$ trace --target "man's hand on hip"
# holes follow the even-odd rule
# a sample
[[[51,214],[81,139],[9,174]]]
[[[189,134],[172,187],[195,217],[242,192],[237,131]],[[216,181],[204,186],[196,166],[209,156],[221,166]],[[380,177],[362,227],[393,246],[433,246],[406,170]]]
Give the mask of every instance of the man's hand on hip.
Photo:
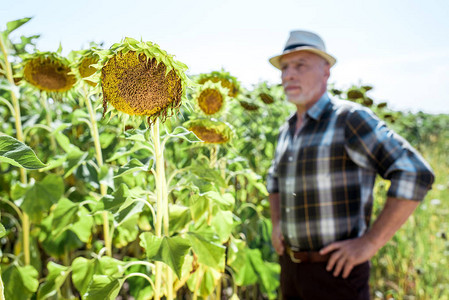
[[[278,255],[283,255],[285,250],[285,247],[283,242],[284,240],[281,230],[280,226],[278,223],[277,225],[273,225],[272,236],[272,243],[274,248]]]
[[[321,256],[331,253],[331,255],[326,268],[328,272],[333,269],[333,274],[336,278],[342,271],[342,277],[347,278],[355,266],[369,260],[374,256],[378,249],[376,245],[366,237],[362,236],[363,237],[331,243],[320,251]]]

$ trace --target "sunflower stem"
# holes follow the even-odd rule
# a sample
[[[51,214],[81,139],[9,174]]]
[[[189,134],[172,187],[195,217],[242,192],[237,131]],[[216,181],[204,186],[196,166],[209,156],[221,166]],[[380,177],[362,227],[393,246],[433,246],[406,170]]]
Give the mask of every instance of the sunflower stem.
[[[217,159],[218,149],[218,145],[213,145],[210,149],[210,166],[211,168],[215,168],[216,167]]]
[[[4,300],[5,299],[4,296],[4,287],[3,282],[1,277],[1,273],[0,276],[0,300]]]
[[[27,213],[23,212],[22,225],[23,230],[22,235],[23,240],[24,264],[29,266],[30,262],[30,245],[29,241],[30,233],[30,224],[29,217]],[[22,129],[20,107],[18,99],[13,91],[11,91],[11,95],[12,103],[14,109],[14,113],[16,130],[16,137],[20,142],[24,142],[23,130]],[[3,54],[4,62],[5,62],[7,79],[12,86],[15,86],[12,69],[8,59],[8,53],[5,47],[4,41],[2,36],[0,34],[0,47]],[[20,168],[20,178],[22,184],[27,184],[27,174],[25,168]]]
[[[169,236],[168,200],[167,195],[167,180],[165,174],[164,150],[161,144],[160,137],[160,127],[158,119],[151,128],[151,134],[153,142],[156,159],[156,190],[157,208],[155,229],[157,237],[162,237],[162,225],[163,227],[165,236]],[[163,267],[161,262],[156,262],[155,298],[157,300],[159,300],[161,296],[161,288]],[[173,279],[170,268],[166,268],[166,275],[167,299],[173,299]]]
[[[89,113],[92,132],[96,154],[97,164],[100,169],[103,165],[103,160],[101,147],[98,129],[95,112],[92,106],[92,104],[88,96],[88,92],[86,88],[86,84],[84,82],[83,86],[84,96],[85,103],[87,107]],[[102,212],[103,226],[103,231],[106,250],[106,256],[112,256],[112,236],[110,235],[109,224],[109,214],[106,210]],[[103,183],[100,183],[100,192],[103,197],[107,194],[107,185]]]

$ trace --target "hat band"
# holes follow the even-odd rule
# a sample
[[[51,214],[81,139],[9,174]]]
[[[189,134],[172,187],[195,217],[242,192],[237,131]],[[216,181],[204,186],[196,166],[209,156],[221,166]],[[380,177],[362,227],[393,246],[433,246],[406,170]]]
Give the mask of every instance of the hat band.
[[[298,47],[302,47],[306,46],[310,47],[317,48],[316,46],[308,44],[294,44],[289,46],[288,46],[284,48],[284,52]]]

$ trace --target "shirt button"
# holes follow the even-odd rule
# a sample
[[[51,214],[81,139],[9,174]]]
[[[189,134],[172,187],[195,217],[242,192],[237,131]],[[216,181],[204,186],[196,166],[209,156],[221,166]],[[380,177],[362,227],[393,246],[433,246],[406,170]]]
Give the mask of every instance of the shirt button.
[[[288,158],[289,161],[292,161],[293,159],[290,155]]]
[[[286,211],[287,213],[290,212],[290,208],[286,208]]]
[[[291,234],[287,236],[290,238],[291,240],[293,237]]]

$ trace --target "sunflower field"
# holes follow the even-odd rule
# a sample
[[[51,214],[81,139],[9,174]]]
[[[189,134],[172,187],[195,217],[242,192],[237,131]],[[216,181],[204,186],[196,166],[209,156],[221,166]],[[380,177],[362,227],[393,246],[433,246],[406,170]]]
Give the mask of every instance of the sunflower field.
[[[14,30],[31,20],[27,18],[7,23],[0,36],[0,299],[279,299],[279,266],[271,241],[271,224],[265,178],[273,156],[279,127],[295,108],[285,101],[282,87],[263,82],[248,88],[243,87],[236,78],[223,70],[197,75],[188,74],[188,68],[155,43],[127,38],[107,48],[97,45],[62,56],[60,48],[55,52],[39,52],[34,45],[39,35],[16,37]],[[352,100],[372,108],[376,114],[418,148],[435,169],[437,177],[435,186],[425,201],[401,230],[373,259],[371,285],[374,299],[449,299],[449,240],[449,203],[449,156],[446,150],[449,145],[449,117],[445,115],[412,114],[389,110],[387,103],[377,103],[368,96],[371,86],[354,86],[344,91],[331,86],[329,92],[336,97]],[[379,181],[376,187],[375,215],[380,211],[388,183]]]

